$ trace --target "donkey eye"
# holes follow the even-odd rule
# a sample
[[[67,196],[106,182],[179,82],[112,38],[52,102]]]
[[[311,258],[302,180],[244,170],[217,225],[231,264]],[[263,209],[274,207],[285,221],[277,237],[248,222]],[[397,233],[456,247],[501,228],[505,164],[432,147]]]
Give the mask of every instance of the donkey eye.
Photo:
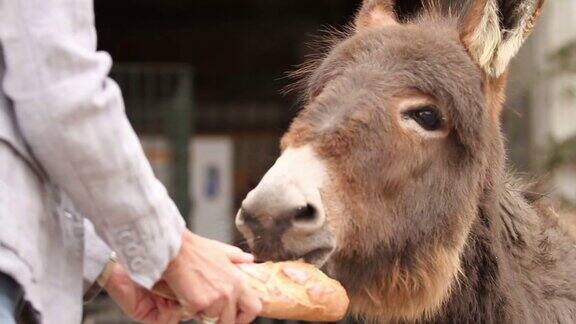
[[[414,120],[423,128],[428,131],[432,131],[437,130],[442,126],[442,119],[437,109],[431,106],[419,108],[405,112],[404,114],[406,118],[410,118]]]

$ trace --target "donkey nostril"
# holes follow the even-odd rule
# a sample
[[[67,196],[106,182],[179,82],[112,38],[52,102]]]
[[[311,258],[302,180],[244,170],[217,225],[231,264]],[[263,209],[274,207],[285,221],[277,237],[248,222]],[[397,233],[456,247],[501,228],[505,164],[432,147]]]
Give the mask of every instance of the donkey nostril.
[[[317,219],[318,215],[316,208],[310,204],[306,204],[308,205],[298,208],[294,216],[294,221],[299,222],[313,222]]]

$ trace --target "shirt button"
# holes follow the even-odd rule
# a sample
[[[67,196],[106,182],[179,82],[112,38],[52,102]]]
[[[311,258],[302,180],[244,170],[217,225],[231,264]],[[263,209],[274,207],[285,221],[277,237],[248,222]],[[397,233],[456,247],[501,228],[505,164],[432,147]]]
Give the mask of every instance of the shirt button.
[[[128,230],[123,230],[125,231],[120,232],[118,236],[118,242],[121,244],[127,244],[133,241],[134,241],[133,236],[134,236],[132,232]]]
[[[130,262],[130,266],[131,270],[135,272],[139,272],[143,268],[145,261],[142,257],[138,256],[136,257],[134,257]]]

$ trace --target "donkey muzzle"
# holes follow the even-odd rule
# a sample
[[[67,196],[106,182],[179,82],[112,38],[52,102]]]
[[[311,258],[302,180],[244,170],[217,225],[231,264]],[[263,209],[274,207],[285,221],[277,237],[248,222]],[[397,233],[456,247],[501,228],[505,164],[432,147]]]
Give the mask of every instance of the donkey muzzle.
[[[310,147],[301,147],[296,149],[287,149],[263,178],[257,187],[251,191],[243,202],[236,218],[236,225],[240,232],[244,235],[257,258],[263,260],[280,260],[304,258],[307,262],[322,263],[335,246],[327,225],[320,192],[324,177],[326,172],[323,164],[315,155]]]

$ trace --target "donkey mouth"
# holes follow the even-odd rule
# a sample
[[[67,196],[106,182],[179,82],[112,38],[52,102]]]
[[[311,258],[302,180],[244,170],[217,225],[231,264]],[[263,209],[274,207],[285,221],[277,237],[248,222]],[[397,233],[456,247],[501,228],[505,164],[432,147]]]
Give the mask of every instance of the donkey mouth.
[[[319,267],[323,266],[327,261],[332,253],[334,249],[331,247],[325,247],[323,248],[319,248],[311,251],[307,253],[300,258],[298,259],[303,259],[305,262],[313,264]]]
[[[277,261],[286,261],[301,260],[319,267],[323,266],[329,258],[334,249],[332,246],[324,246],[312,249],[302,253],[297,253],[293,251],[289,251],[283,248],[277,249],[270,249],[270,246],[255,245],[252,249],[252,251],[256,258],[256,262]]]

